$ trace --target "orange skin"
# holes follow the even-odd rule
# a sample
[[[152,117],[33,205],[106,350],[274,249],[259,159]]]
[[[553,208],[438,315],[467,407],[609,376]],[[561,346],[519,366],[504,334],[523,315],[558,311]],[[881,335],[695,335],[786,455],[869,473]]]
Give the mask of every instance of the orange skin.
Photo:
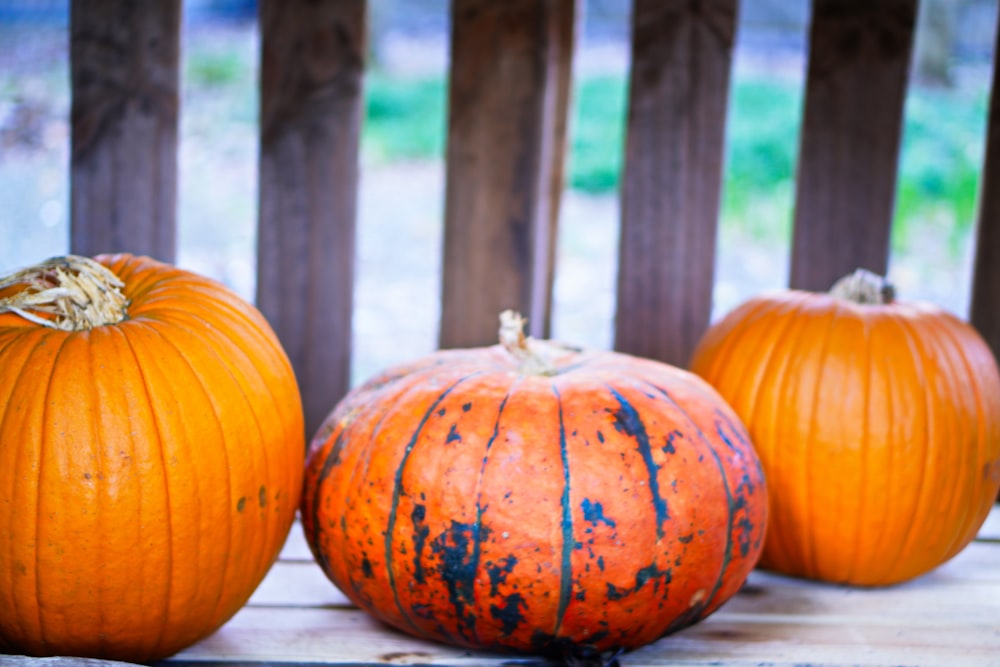
[[[0,536],[0,653],[85,656],[147,662],[170,655],[214,631],[243,605],[277,556],[292,522],[300,493],[305,439],[298,392],[293,372],[271,329],[257,311],[217,283],[148,259],[125,256],[99,258],[125,282],[124,293],[131,301],[128,320],[81,331],[52,330],[9,313],[0,315]]]
[[[562,350],[551,375],[520,373],[517,361],[500,346],[438,352],[411,365],[393,369],[351,392],[334,410],[311,444],[301,511],[305,533],[316,558],[333,582],[353,601],[382,620],[413,635],[467,647],[568,655],[641,646],[706,617],[736,592],[758,559],[766,522],[767,493],[758,462],[738,418],[707,384],[685,371],[620,354]]]
[[[789,575],[866,586],[892,584],[920,576],[954,556],[972,540],[988,513],[1000,487],[1000,377],[989,349],[973,328],[933,305],[898,303],[862,305],[829,295],[788,290],[752,299],[712,326],[696,350],[690,367],[717,388],[746,423],[765,470],[771,492],[770,525],[760,565]]]

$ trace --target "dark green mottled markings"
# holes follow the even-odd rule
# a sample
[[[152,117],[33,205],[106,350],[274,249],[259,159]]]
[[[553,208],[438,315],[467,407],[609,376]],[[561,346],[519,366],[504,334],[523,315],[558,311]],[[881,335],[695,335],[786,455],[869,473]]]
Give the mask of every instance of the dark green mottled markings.
[[[633,439],[646,467],[649,487],[656,517],[657,538],[662,539],[665,535],[664,524],[670,519],[670,515],[667,503],[660,491],[658,476],[659,467],[653,459],[652,448],[646,428],[637,411],[625,397],[612,387],[607,387],[619,405],[618,410],[613,412],[615,429]]]
[[[398,515],[399,502],[403,492],[402,478],[411,453],[430,417],[438,410],[441,403],[456,387],[474,375],[473,374],[459,379],[438,395],[422,417],[406,446],[403,455],[394,475],[392,500],[385,533],[384,545],[385,565],[388,582],[393,594],[394,600],[401,614],[414,631],[418,631],[406,610],[400,602],[392,567],[393,557],[393,537]]]

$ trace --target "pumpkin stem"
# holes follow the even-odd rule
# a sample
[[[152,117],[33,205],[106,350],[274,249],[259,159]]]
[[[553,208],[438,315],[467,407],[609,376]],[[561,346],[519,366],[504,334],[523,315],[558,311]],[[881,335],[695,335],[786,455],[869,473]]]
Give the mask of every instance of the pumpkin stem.
[[[23,289],[8,297],[0,298],[0,314],[12,312],[29,321],[46,327],[68,331],[81,331],[108,324],[114,324],[126,320],[128,301],[121,291],[124,284],[112,271],[90,258],[74,255],[50,258],[50,259],[0,278],[0,290],[16,285],[25,285]]]
[[[887,278],[862,268],[858,268],[852,273],[838,280],[830,290],[830,294],[836,297],[842,298],[857,304],[867,304],[882,305],[892,303],[895,298],[895,288]]]
[[[527,320],[521,314],[511,310],[506,310],[500,314],[499,341],[506,351],[520,362],[519,370],[522,374],[537,375],[551,375],[555,373],[555,367],[553,363],[535,343],[534,339],[527,337],[523,330]]]

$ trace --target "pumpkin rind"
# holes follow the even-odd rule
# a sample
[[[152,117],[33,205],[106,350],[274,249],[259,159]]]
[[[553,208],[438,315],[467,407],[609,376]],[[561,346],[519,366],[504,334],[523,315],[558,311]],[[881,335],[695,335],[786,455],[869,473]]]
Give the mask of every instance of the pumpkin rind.
[[[638,647],[705,617],[736,592],[757,560],[766,521],[766,490],[757,460],[739,420],[711,388],[688,372],[616,353],[564,351],[549,374],[522,374],[515,359],[499,347],[442,351],[374,378],[341,400],[311,444],[301,511],[305,534],[316,558],[333,582],[357,604],[387,623],[418,636],[469,647],[561,654]]]
[[[719,390],[745,422],[766,472],[771,492],[771,514],[760,566],[796,576],[857,585],[887,585],[914,578],[949,560],[971,541],[987,515],[1000,487],[1000,377],[990,349],[972,327],[933,305],[897,302],[864,306],[829,295],[789,290],[750,299],[710,328],[695,351],[690,367]]]
[[[50,330],[9,313],[0,315],[0,534],[7,536],[0,560],[0,641],[5,652],[72,655],[146,662],[168,656],[214,631],[244,604],[277,556],[290,527],[301,491],[304,430],[297,386],[290,365],[273,332],[257,310],[215,282],[147,258],[122,255],[98,258],[122,279],[129,305],[128,320],[83,331]]]

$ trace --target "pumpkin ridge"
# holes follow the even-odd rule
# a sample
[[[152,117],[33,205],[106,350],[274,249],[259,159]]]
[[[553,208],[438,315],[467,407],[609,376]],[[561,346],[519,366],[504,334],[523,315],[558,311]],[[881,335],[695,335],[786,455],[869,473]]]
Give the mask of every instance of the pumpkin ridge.
[[[732,561],[733,547],[734,515],[734,498],[726,474],[725,468],[721,458],[699,425],[681,406],[664,387],[647,381],[648,385],[655,390],[680,413],[694,431],[700,441],[709,451],[718,469],[727,501],[727,523],[726,540],[719,574],[710,592],[694,607],[695,611],[688,615],[681,616],[678,620],[683,622],[671,624],[664,633],[664,636],[688,626],[703,617],[703,613],[708,609],[722,585],[727,570]]]
[[[644,423],[636,410],[627,399],[612,386],[606,385],[612,395],[619,404],[620,412],[614,414],[616,427],[635,441],[646,468],[648,477],[648,485],[652,498],[656,519],[656,531],[658,541],[663,539],[665,535],[663,524],[671,518],[666,499],[661,495],[657,475],[658,467],[652,457],[652,449]]]
[[[81,338],[85,337],[86,341],[85,349],[87,366],[87,371],[91,373],[96,361],[94,338],[109,332],[115,331],[116,327],[103,327],[98,329],[81,332]],[[105,442],[105,435],[98,413],[88,405],[86,408],[97,443]],[[98,636],[98,654],[107,655],[107,640],[105,630],[106,625],[105,620],[102,616],[101,631]],[[98,445],[93,448],[97,470],[104,469],[106,458],[104,448]],[[104,542],[98,542],[97,547],[102,557],[101,561],[106,561],[106,546]],[[102,580],[102,589],[106,570],[102,570],[99,575]],[[98,496],[98,516],[103,516],[99,505],[101,501]]]
[[[793,366],[791,354],[779,360],[777,365],[773,364],[775,354],[787,344],[791,351],[795,349],[796,343],[804,339],[802,332],[808,325],[811,319],[807,311],[808,293],[796,293],[800,297],[791,308],[784,327],[773,337],[766,364],[762,366],[761,376],[755,387],[767,386],[776,387],[778,391],[783,391]],[[765,538],[765,552],[777,550],[778,556],[770,555],[769,561],[787,562],[797,551],[804,560],[802,545],[787,538],[787,531],[769,531],[770,535]],[[760,423],[759,411],[761,403],[758,399],[762,392],[752,391],[750,408],[744,422],[750,424]],[[770,426],[773,431],[777,429],[782,413],[776,403],[772,408],[770,416]],[[781,455],[773,449],[766,452],[767,458],[774,459]]]
[[[61,341],[66,338],[50,329],[40,329],[37,338],[41,339],[29,348],[24,354],[24,359],[20,369],[9,384],[11,392],[8,396],[8,400],[3,403],[4,409],[0,417],[0,427],[6,433],[6,423],[8,418],[14,411],[10,409],[11,403],[9,399],[13,394],[15,387],[27,385],[21,379],[30,366],[34,371],[33,356],[35,351],[44,339],[59,337]],[[40,570],[38,566],[41,556],[38,546],[38,533],[41,523],[37,520],[41,513],[40,507],[36,514],[35,537],[35,554],[36,562],[34,570],[36,594],[38,600],[39,576]],[[18,622],[23,635],[30,635],[25,624],[25,614],[15,612],[14,616]],[[43,647],[48,647],[42,631],[43,623],[43,615],[39,604],[38,609],[38,625]],[[38,469],[40,474],[43,449],[40,443],[38,450]],[[17,475],[14,480],[27,481],[29,475]],[[18,596],[13,595],[15,611],[18,607]],[[55,356],[53,356],[50,377],[54,371]],[[17,338],[12,338],[11,347],[17,342]],[[17,489],[17,482],[15,481],[13,487]],[[44,413],[41,420],[44,425]],[[11,526],[7,526],[7,530],[11,530]],[[45,405],[49,405],[46,400]],[[17,496],[16,492],[12,495]]]
[[[335,466],[341,462],[340,458],[345,441],[345,431],[342,427],[325,458],[314,483],[315,490],[312,497],[312,516],[319,517],[323,494],[319,491],[325,483]],[[329,567],[330,560],[328,554],[322,546],[321,535],[322,529],[321,522],[317,520],[309,527],[312,534],[309,541],[322,568],[325,572]]]
[[[930,407],[928,393],[922,390],[921,394],[923,399],[921,407],[925,416],[921,451],[924,465],[920,467],[920,480],[917,486],[918,490],[915,503],[909,518],[905,523],[905,537],[897,541],[897,553],[895,559],[889,559],[888,562],[899,562],[910,549],[910,543],[920,533],[915,528],[916,520],[922,514],[922,510],[926,504],[927,488],[927,461],[931,456],[931,433],[934,428],[933,413]],[[917,335],[905,317],[898,317],[894,319],[904,333],[914,363],[914,367],[921,387],[928,387],[928,371],[925,365],[923,347],[919,342]]]
[[[932,326],[938,345],[946,349],[949,359],[953,359],[956,353],[963,368],[968,369],[967,362],[959,347],[951,339],[946,337],[944,327]],[[966,521],[957,522],[953,529],[953,533],[945,551],[947,557],[954,555],[953,551],[954,545],[960,541],[967,529],[969,512],[965,514]],[[966,488],[962,485],[955,484],[953,488],[948,506],[949,513],[955,512],[952,508],[969,505],[961,502],[961,495]],[[970,439],[965,420],[959,420],[960,430],[957,438],[962,442]],[[967,448],[961,447],[958,452],[960,459],[956,469],[965,469],[967,465]],[[948,373],[948,389],[955,394],[960,394],[955,389],[955,383],[953,373]],[[979,403],[978,392],[975,392],[976,414],[983,414]],[[980,453],[979,438],[975,437],[976,447],[973,453],[976,459]]]
[[[222,436],[222,452],[228,468],[230,460],[228,440],[221,416],[209,390],[203,378],[180,348],[176,344],[171,336],[165,336],[159,327],[171,328],[169,321],[162,321],[154,325],[149,323],[144,326],[160,338],[163,344],[174,349],[176,356],[188,369],[197,382]],[[209,343],[210,337],[201,336],[202,347],[209,349],[225,370],[240,394],[244,398],[245,408],[252,416],[262,443],[264,439],[259,419],[245,393],[244,383],[238,381],[229,365],[229,359],[214,349],[215,340]],[[227,544],[225,562],[216,580],[220,589],[224,586],[226,576],[232,563],[232,523],[224,522],[226,526],[226,540]],[[224,597],[221,593],[216,596],[216,604],[210,617],[217,619]],[[227,489],[226,498],[232,497],[230,476],[225,476]],[[266,459],[268,447],[262,447],[266,470],[271,468]],[[262,555],[266,557],[266,549],[254,549]],[[227,338],[227,342],[233,343],[234,348],[239,349],[239,345]],[[265,539],[265,543],[271,542],[269,534]],[[212,326],[211,332],[215,332],[219,330]],[[175,329],[180,327],[173,325]]]
[[[962,348],[949,334],[948,329],[935,323],[929,323],[927,330],[933,332],[933,338],[938,348],[946,350],[946,357],[951,361],[956,355],[961,365],[967,372],[968,377],[975,378],[974,374],[969,371],[969,364]],[[947,560],[957,553],[956,545],[963,543],[965,535],[970,529],[970,524],[974,526],[973,530],[978,529],[978,521],[968,519],[970,515],[979,516],[978,507],[964,513],[963,520],[952,527],[953,532],[944,553]],[[963,470],[967,468],[967,459],[979,460],[981,454],[980,445],[983,439],[979,437],[980,425],[984,411],[981,404],[980,391],[972,392],[978,417],[976,426],[975,449],[970,458],[966,447],[958,447],[958,454],[961,458],[958,465],[952,466],[956,469]],[[947,506],[949,515],[956,515],[956,507],[969,507],[970,503],[962,502],[961,495],[966,489],[966,485],[954,484],[949,502]],[[969,440],[969,433],[966,429],[967,420],[958,420],[960,428],[956,438],[963,442]],[[948,380],[947,391],[954,395],[960,394],[955,389],[955,379],[953,373],[944,373]],[[981,484],[982,477],[977,475],[976,485]],[[995,493],[990,497],[996,497]]]
[[[762,307],[752,310],[753,316],[782,316],[786,320],[762,338],[768,342],[754,387],[766,386],[783,387],[791,365],[789,361],[775,358],[786,344],[791,345],[802,336],[792,335],[806,325],[805,309],[809,295],[804,292],[793,291],[783,296],[779,305],[762,300]],[[770,535],[765,537],[765,551],[778,552],[778,557],[771,556],[772,560],[785,561],[797,548],[789,543],[783,531],[769,531]],[[745,414],[744,423],[751,424],[760,423],[760,414],[764,401],[760,400],[761,392],[749,391],[746,400],[746,409],[739,412]],[[731,363],[731,356],[748,355],[744,347],[738,344],[737,336],[732,336],[730,340],[724,340],[724,344],[730,349],[726,357],[721,357],[717,362],[725,361]],[[736,386],[751,386],[746,377],[754,368],[746,363]],[[741,320],[735,325],[734,330],[746,330],[753,325],[753,320]],[[772,430],[780,417],[780,410],[772,409],[770,421]],[[762,451],[760,458],[777,456],[775,451]],[[768,326],[758,322],[756,326]]]
[[[723,332],[709,331],[697,346],[698,350],[708,345],[717,345],[716,351],[711,360],[708,368],[702,369],[700,374],[706,376],[716,376],[720,371],[716,369],[728,363],[730,358],[738,344],[735,338],[724,334]],[[752,299],[742,306],[738,306],[737,310],[746,310],[745,319],[734,325],[733,330],[737,328],[745,328],[763,314],[768,314],[773,307],[764,298]],[[715,343],[715,336],[722,336],[721,342]],[[768,356],[773,355],[774,349],[769,349]],[[693,354],[692,359],[699,355]],[[744,367],[744,375],[747,368]]]
[[[864,500],[867,495],[866,491],[869,481],[867,473],[868,467],[867,460],[872,450],[870,445],[871,435],[871,420],[870,409],[866,407],[862,414],[860,446],[863,453],[863,459],[858,468],[858,484],[856,492],[859,499],[856,516],[853,521],[854,529],[854,541],[853,555],[847,567],[845,579],[851,582],[856,577],[855,573],[860,566],[862,552],[861,543],[865,532],[862,528],[865,516],[870,513],[870,508],[866,506]],[[864,406],[870,406],[875,364],[872,351],[872,333],[865,322],[864,331],[865,352],[862,358],[866,372],[862,374],[864,391],[863,402]]]
[[[411,374],[401,374],[385,383],[374,383],[370,380],[354,390],[338,405],[345,405],[352,395],[356,400],[339,418],[336,410],[332,412],[324,423],[332,424],[334,430],[339,427],[342,433],[348,432],[352,424],[371,413],[378,413],[378,418],[367,439],[356,444],[346,442],[340,452],[342,459],[331,464],[330,472],[322,485],[318,481],[310,485],[315,495],[314,501],[318,507],[323,495],[326,479],[340,466],[349,460],[354,465],[345,474],[341,475],[345,503],[358,476],[367,451],[375,446],[375,441],[387,417],[391,414],[393,409],[409,392],[420,387],[427,373],[437,368],[436,364],[423,368],[415,368]],[[363,599],[360,593],[360,587],[349,568],[344,574],[345,580],[337,584],[357,605],[362,606]],[[325,529],[318,513],[313,517],[312,532],[316,539],[314,549],[323,550],[320,538]],[[338,528],[346,542],[348,533],[344,525],[345,516],[351,510],[345,507],[333,519],[338,522]],[[315,446],[309,451],[310,456],[323,447],[329,439],[331,431],[325,437],[322,443],[314,442]],[[385,401],[388,407],[380,407],[377,401],[372,400],[372,396],[379,396],[379,400]],[[365,400],[358,398],[357,392],[364,392]],[[329,554],[322,552],[329,563]],[[407,619],[411,629],[413,624]],[[383,396],[382,391],[390,392]],[[349,458],[355,452],[353,460]]]
[[[398,509],[402,488],[402,481],[403,473],[411,453],[423,429],[430,417],[437,409],[441,402],[461,383],[478,374],[474,373],[461,377],[440,393],[424,413],[405,448],[399,464],[394,474],[391,506],[387,519],[384,544],[385,556],[385,565],[388,584],[399,613],[406,622],[418,635],[422,634],[405,610],[399,598],[392,566],[394,553],[393,544],[393,535],[397,519]]]
[[[486,473],[486,469],[492,447],[499,435],[500,423],[505,407],[512,392],[513,385],[519,380],[516,377],[499,405],[492,433],[486,444],[478,479],[476,485],[476,520],[474,526],[473,533],[477,538],[473,546],[474,552],[473,558],[474,562],[473,569],[478,579],[478,574],[481,557],[481,522],[484,509],[482,505],[482,484]],[[476,644],[481,644],[477,629],[473,626],[472,631]]]
[[[561,523],[563,542],[561,552],[561,565],[559,589],[559,600],[556,615],[556,622],[553,636],[557,638],[566,613],[572,593],[572,553],[575,543],[571,501],[571,482],[562,398],[557,388],[553,384],[552,389],[557,401],[559,420],[560,456],[563,467],[563,477],[564,485],[561,500],[562,517]]]
[[[154,425],[160,462],[162,469],[167,470],[167,463],[163,449],[161,423],[159,416],[154,406],[148,385],[148,378],[146,370],[140,362],[133,342],[126,332],[122,330],[123,337],[135,363],[136,372],[142,380],[141,385],[145,399],[145,404],[149,406],[150,419]],[[152,653],[157,654],[163,652],[161,648],[167,628],[170,622],[170,595],[173,583],[171,577],[166,577],[166,587],[163,598],[163,621],[156,630],[157,638],[154,644]],[[166,473],[164,473],[163,493],[167,510],[168,519],[165,524],[167,548],[166,561],[166,569],[171,571],[174,558],[173,551],[173,529],[169,519],[171,507],[169,485]]]
[[[988,442],[987,430],[984,417],[987,413],[983,404],[983,390],[976,376],[972,371],[973,365],[968,356],[964,347],[957,341],[955,332],[945,327],[940,327],[940,331],[945,335],[958,354],[969,377],[976,378],[976,391],[972,392],[976,407],[977,416],[976,425],[976,446],[973,459],[978,460],[984,458],[981,452],[982,445]],[[993,503],[988,501],[976,515],[977,519],[964,531],[961,542],[952,545],[948,552],[948,558],[952,557],[962,549],[962,542],[966,542],[974,537]],[[985,484],[985,477],[978,477],[977,481]],[[992,493],[990,499],[998,494]],[[991,361],[995,364],[995,360]]]
[[[39,637],[44,651],[50,652],[44,620],[43,608],[42,583],[41,573],[46,571],[42,566],[42,550],[39,545],[44,544],[41,533],[42,528],[45,524],[43,520],[43,502],[36,502],[35,546],[35,580],[37,607],[39,619]],[[65,347],[67,336],[63,335],[59,337],[59,347],[52,356],[46,384],[45,397],[40,415],[42,437],[38,450],[37,477],[42,480],[45,457],[46,441],[45,434],[45,424],[49,423],[47,417],[51,402],[50,398],[53,385],[52,380],[54,376],[59,357]]]
[[[808,477],[808,471],[813,470],[812,462],[813,446],[817,417],[820,411],[820,403],[821,393],[819,389],[823,384],[823,376],[827,369],[826,361],[830,354],[831,340],[834,329],[843,309],[841,301],[835,299],[833,314],[825,313],[823,317],[829,318],[822,339],[822,344],[817,363],[819,370],[817,375],[816,386],[811,401],[808,423],[809,427],[805,441],[805,467],[807,478],[801,482],[807,490],[804,496],[806,500],[804,504],[806,520],[810,522],[818,521],[814,516],[817,503],[811,491],[815,488]],[[808,545],[807,554],[804,558],[810,562],[813,576],[820,572],[820,560],[815,531],[808,531],[804,543]]]

